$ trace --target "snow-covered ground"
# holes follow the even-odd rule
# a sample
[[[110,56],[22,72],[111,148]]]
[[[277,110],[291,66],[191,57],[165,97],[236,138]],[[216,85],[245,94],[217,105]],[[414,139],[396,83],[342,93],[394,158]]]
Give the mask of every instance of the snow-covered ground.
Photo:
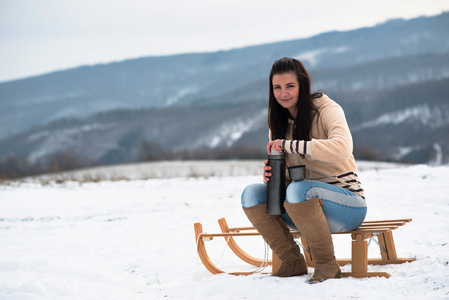
[[[247,276],[211,275],[197,259],[193,223],[201,222],[206,232],[219,232],[217,218],[226,217],[230,226],[250,226],[241,209],[239,196],[245,185],[262,180],[260,175],[218,172],[203,176],[198,170],[187,177],[142,179],[132,173],[138,166],[127,169],[132,180],[89,182],[53,180],[49,177],[42,181],[28,180],[0,185],[0,299],[408,299],[449,299],[449,166],[396,166],[361,164],[359,175],[366,190],[368,206],[368,219],[403,218],[412,216],[413,222],[395,231],[394,235],[399,257],[416,257],[416,262],[399,265],[370,266],[369,271],[388,271],[391,278],[343,279],[329,280],[320,284],[310,285],[305,282],[307,277],[279,278],[263,274]],[[211,258],[220,268],[230,271],[255,269],[241,261],[227,248],[224,239],[215,239],[206,244]],[[264,255],[264,243],[260,237],[247,237],[236,241],[249,253],[261,259]],[[350,257],[350,236],[334,236],[337,257]],[[371,242],[369,253],[371,257],[380,257],[377,245]],[[263,162],[254,162],[254,167],[260,168]],[[343,271],[349,270],[351,266],[344,266]],[[161,165],[147,164],[148,168]]]

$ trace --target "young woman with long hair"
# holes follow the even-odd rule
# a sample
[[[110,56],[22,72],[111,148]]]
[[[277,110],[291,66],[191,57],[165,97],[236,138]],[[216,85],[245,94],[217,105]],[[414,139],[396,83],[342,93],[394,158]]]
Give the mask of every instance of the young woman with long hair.
[[[292,182],[286,171],[286,198],[284,204],[286,213],[279,216],[267,214],[267,183],[271,176],[271,168],[266,160],[263,174],[264,184],[253,184],[246,187],[242,194],[242,204],[245,214],[271,248],[282,261],[278,271],[273,275],[283,277],[303,275],[307,274],[307,266],[298,246],[290,233],[289,228],[299,230],[308,243],[315,263],[314,275],[307,282],[312,283],[321,282],[328,279],[341,277],[340,269],[335,258],[331,233],[350,231],[359,227],[364,220],[367,210],[364,193],[357,175],[357,167],[352,153],[353,147],[352,137],[342,107],[322,93],[311,93],[311,81],[309,75],[301,62],[292,58],[282,58],[274,62],[269,76],[269,110],[268,114],[269,136],[266,152],[270,153],[271,149],[285,152],[286,167],[306,165],[306,180]]]

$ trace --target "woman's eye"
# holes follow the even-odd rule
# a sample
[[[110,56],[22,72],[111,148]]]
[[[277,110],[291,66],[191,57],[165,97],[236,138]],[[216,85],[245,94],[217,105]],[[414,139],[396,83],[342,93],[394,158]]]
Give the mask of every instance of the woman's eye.
[[[280,87],[279,86],[275,86],[274,89],[280,89]]]

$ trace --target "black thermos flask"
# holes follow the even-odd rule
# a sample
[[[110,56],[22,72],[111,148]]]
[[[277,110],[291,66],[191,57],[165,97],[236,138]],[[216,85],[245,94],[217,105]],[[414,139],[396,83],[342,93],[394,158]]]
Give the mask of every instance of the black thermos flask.
[[[282,152],[275,151],[271,148],[271,153],[268,154],[268,166],[272,166],[270,179],[267,183],[267,215],[280,215],[286,213],[283,205],[285,198],[286,191],[285,188],[285,160],[284,153]]]

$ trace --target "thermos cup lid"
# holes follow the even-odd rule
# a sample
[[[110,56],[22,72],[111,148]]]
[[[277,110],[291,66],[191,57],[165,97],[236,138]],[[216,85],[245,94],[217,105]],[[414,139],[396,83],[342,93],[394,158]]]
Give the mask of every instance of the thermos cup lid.
[[[305,165],[296,165],[298,166],[293,166],[288,168],[289,173],[291,181],[301,181],[305,179],[306,175]]]
[[[277,151],[272,148],[271,147],[271,152],[267,154],[270,155],[284,155],[284,152],[282,151]]]

